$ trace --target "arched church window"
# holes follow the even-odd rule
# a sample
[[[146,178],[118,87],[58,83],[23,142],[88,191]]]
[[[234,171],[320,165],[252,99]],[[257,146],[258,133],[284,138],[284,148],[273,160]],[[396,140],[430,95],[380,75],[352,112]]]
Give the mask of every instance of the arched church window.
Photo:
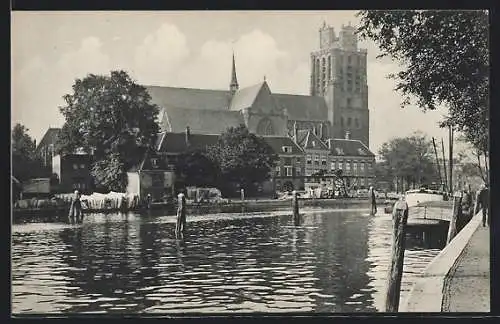
[[[263,118],[259,123],[257,127],[257,134],[262,135],[274,135],[274,129],[271,120],[267,119],[269,118]]]
[[[347,122],[347,126],[351,126],[352,118],[350,117],[348,117]]]

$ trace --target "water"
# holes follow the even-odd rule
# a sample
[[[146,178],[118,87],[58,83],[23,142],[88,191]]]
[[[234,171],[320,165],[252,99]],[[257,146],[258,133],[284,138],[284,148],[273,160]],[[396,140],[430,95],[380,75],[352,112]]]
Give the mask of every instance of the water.
[[[12,225],[12,313],[135,313],[238,312],[375,312],[383,309],[384,290],[390,258],[391,226],[390,215],[369,216],[366,210],[310,210],[303,208],[303,224],[295,228],[289,211],[281,211],[270,213],[225,214],[188,217],[187,232],[183,242],[174,239],[174,217],[141,216],[136,214],[88,215],[82,225],[68,225],[61,223],[33,223]],[[403,301],[416,277],[440,250],[442,243],[437,243],[424,247],[417,237],[409,237],[406,251],[401,300]]]

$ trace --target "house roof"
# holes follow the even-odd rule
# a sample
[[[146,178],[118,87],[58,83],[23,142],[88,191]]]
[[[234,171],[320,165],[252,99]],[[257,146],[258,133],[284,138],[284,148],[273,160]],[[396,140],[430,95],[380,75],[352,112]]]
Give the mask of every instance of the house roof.
[[[328,150],[329,149],[327,145],[316,135],[312,131],[308,130],[298,130],[297,133],[298,137],[297,139],[297,143],[304,149],[326,150]]]
[[[181,153],[187,150],[188,148],[186,141],[186,133],[177,133],[167,132],[158,143],[158,148],[159,152],[166,153]],[[219,135],[200,134],[189,134],[189,148],[205,148],[208,146],[216,144],[218,139]]]
[[[188,125],[192,133],[201,134],[220,134],[226,131],[230,127],[236,127],[244,123],[243,117],[238,111],[220,110],[212,110],[192,109],[172,107],[164,107],[166,113],[163,116],[163,124],[166,125],[167,131],[175,133],[184,132]]]
[[[304,152],[301,147],[298,146],[290,137],[284,136],[262,136],[262,137],[271,147],[277,155],[294,155],[303,154]],[[292,148],[292,152],[284,152],[283,149],[284,145]]]
[[[163,108],[170,107],[185,108],[203,110],[226,110],[229,105],[230,97],[229,91],[221,90],[198,89],[192,88],[181,88],[157,86],[145,86],[152,99],[152,102]]]
[[[328,139],[326,144],[329,144],[330,150],[334,156],[347,156],[368,157],[372,157],[376,156],[359,140],[335,139]]]
[[[57,141],[58,136],[61,130],[60,128],[49,128],[44,135],[38,144],[36,150],[38,152],[40,148],[45,147],[51,144],[55,144]]]
[[[247,87],[238,90],[234,95],[231,101],[230,109],[234,111],[239,111],[245,108],[251,107],[253,104],[262,87],[264,86],[265,82],[266,81]]]
[[[328,118],[328,109],[324,98],[317,96],[296,95],[288,94],[272,94],[272,96],[276,101],[279,106],[286,109],[289,119],[294,120],[317,120],[326,121]]]
[[[129,172],[133,172],[145,170],[165,170],[167,169],[167,165],[165,160],[159,157],[156,152],[150,152],[145,154],[142,160],[136,165],[132,166],[128,171]],[[157,160],[157,167],[153,167],[153,161],[152,161],[155,157]]]

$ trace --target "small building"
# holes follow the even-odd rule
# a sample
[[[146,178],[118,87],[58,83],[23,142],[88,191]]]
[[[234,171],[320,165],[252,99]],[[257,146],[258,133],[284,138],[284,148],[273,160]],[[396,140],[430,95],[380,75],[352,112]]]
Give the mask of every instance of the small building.
[[[127,173],[128,184],[127,185],[127,193],[139,195],[139,199],[144,199],[149,193],[153,201],[160,201],[174,194],[174,186],[175,176],[174,169],[167,165],[166,161],[156,152],[151,152],[145,154],[145,155],[141,162],[137,165],[132,167]]]
[[[83,193],[90,193],[93,189],[93,180],[91,173],[92,156],[85,153],[77,153],[73,154],[55,155],[52,159],[52,167],[53,173],[57,175],[59,182],[57,187],[57,191],[66,193],[78,190]]]
[[[367,188],[371,185],[373,185],[374,177],[374,172],[375,156],[360,140],[351,140],[348,133],[345,139],[328,139],[326,142],[330,150],[330,171],[342,170],[342,173],[346,180],[346,186],[351,189],[360,189]]]

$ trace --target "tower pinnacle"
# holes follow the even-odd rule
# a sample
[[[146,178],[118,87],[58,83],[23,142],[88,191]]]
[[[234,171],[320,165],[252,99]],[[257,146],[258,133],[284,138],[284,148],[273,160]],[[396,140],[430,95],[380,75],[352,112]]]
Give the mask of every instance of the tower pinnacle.
[[[234,53],[233,51],[232,62],[232,69],[231,76],[230,89],[231,95],[235,95],[234,94],[239,88],[239,87],[236,74],[235,61]]]

